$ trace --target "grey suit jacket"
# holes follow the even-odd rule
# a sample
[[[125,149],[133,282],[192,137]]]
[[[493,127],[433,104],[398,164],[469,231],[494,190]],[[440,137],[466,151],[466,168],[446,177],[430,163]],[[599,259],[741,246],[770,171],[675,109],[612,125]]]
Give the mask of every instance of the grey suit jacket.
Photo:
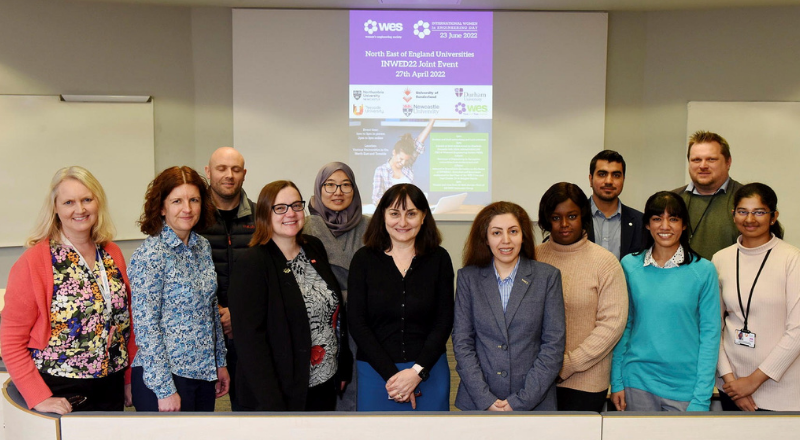
[[[562,366],[565,347],[565,315],[560,271],[552,266],[522,257],[519,265],[505,314],[503,310],[493,265],[483,267],[470,266],[458,270],[453,341],[458,373],[461,379],[456,398],[455,405],[462,410],[485,410],[498,399],[506,400],[515,411],[556,411],[555,380]]]

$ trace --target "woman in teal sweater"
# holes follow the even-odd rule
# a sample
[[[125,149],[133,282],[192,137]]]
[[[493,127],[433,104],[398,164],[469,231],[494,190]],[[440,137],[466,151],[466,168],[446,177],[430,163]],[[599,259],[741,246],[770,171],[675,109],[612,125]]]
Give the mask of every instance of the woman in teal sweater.
[[[688,210],[680,197],[670,192],[659,192],[648,198],[643,218],[645,233],[645,250],[625,257],[621,263],[627,279],[629,298],[629,311],[627,325],[622,337],[613,352],[611,381],[612,401],[619,411],[708,411],[713,390],[720,338],[720,304],[717,274],[713,264],[697,255],[689,245],[689,234],[685,232],[689,223]]]

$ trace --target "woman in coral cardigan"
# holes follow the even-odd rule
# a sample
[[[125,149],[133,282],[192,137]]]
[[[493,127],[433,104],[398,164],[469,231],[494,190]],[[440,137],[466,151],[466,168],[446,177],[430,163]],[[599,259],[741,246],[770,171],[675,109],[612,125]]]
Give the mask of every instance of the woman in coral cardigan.
[[[120,250],[111,240],[115,232],[107,209],[104,190],[93,175],[81,167],[61,168],[52,179],[49,193],[32,236],[26,243],[29,248],[14,265],[10,272],[0,330],[3,357],[10,375],[29,407],[37,411],[64,414],[73,411],[122,411],[124,404],[130,404],[130,388],[125,386],[128,361],[135,350],[130,327],[129,287],[124,260]]]

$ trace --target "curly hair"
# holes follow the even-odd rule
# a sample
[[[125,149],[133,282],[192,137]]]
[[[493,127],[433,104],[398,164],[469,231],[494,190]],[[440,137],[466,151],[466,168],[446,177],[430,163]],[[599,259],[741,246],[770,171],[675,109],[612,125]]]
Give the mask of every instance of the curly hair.
[[[143,211],[137,223],[140,227],[141,232],[147,235],[156,236],[161,232],[165,220],[161,213],[166,199],[174,189],[184,184],[194,185],[198,190],[201,198],[201,210],[198,222],[191,230],[196,231],[204,230],[215,222],[215,214],[216,208],[211,198],[206,181],[193,169],[187,166],[175,166],[163,170],[148,186],[144,199]]]

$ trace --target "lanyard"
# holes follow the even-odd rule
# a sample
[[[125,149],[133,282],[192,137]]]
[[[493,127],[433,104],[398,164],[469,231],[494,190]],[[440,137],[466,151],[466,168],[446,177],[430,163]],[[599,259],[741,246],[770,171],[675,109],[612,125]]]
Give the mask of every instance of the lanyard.
[[[99,247],[95,246],[96,258],[96,262],[99,262],[100,270],[100,277],[99,281],[94,274],[94,270],[88,266],[88,264],[78,249],[70,241],[62,232],[61,238],[61,242],[66,245],[72,247],[74,251],[78,254],[81,263],[88,268],[90,275],[94,278],[97,285],[102,294],[105,303],[106,313],[112,313],[111,295],[109,282],[104,264],[102,260],[102,256],[99,250]]]
[[[696,230],[700,227],[700,225],[709,209],[717,195],[721,192],[719,190],[713,194],[709,202],[700,218],[693,228],[691,227],[690,235],[689,239],[690,243]],[[690,194],[689,201],[687,208],[688,213],[692,198],[692,194]]]
[[[744,317],[744,321],[742,331],[749,334],[749,332],[747,324],[750,311],[751,302],[755,287],[764,266],[770,254],[772,249],[767,252],[763,260],[751,287],[746,310],[743,305],[740,289],[739,260],[740,252],[737,248],[736,270],[737,282],[737,292],[739,304]]]

